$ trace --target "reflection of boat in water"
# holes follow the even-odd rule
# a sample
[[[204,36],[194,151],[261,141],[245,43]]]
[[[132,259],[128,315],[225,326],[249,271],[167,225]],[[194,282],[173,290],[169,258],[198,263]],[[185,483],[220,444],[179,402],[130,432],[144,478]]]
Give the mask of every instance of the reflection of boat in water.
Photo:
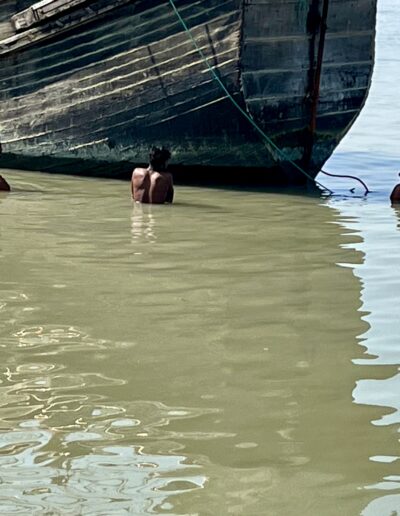
[[[332,204],[339,209],[345,226],[353,235],[357,234],[362,239],[349,246],[362,252],[362,260],[355,262],[351,266],[362,287],[360,295],[363,318],[369,328],[358,337],[363,350],[357,353],[353,362],[357,368],[357,380],[352,394],[355,403],[369,416],[358,436],[358,446],[364,449],[364,466],[359,469],[365,472],[360,477],[360,488],[370,495],[369,500],[361,514],[367,516],[399,514],[400,508],[400,479],[398,475],[398,440],[397,436],[400,419],[400,376],[398,368],[400,361],[398,346],[398,333],[400,314],[398,271],[394,267],[399,257],[399,209],[372,202],[363,202],[356,204],[344,201]]]
[[[361,283],[352,270],[360,262],[378,247],[360,242],[359,227],[352,226],[359,209],[352,211],[333,199],[326,204],[315,199],[226,191],[184,189],[187,204],[138,210],[121,201],[121,185],[62,178],[62,194],[42,196],[12,196],[0,201],[1,234],[0,323],[1,356],[11,378],[1,384],[3,432],[8,439],[8,448],[2,448],[6,482],[17,473],[26,489],[46,489],[55,477],[52,512],[63,513],[59,506],[72,491],[86,509],[98,494],[105,515],[129,503],[147,501],[152,508],[161,498],[175,514],[249,514],[286,516],[300,513],[309,516],[357,514],[381,493],[363,487],[375,485],[397,465],[372,462],[369,457],[396,455],[397,438],[390,428],[372,425],[386,410],[365,398],[371,404],[353,404],[352,394],[361,402],[363,380],[394,376],[389,370],[353,362],[362,355],[359,337],[369,329],[360,301]],[[20,496],[12,499],[31,507],[32,496],[19,493],[20,483],[13,486]],[[44,191],[55,182],[45,175],[35,178]],[[5,462],[14,457],[29,459],[32,469],[20,462],[8,467]],[[36,441],[46,431],[50,439],[39,448]],[[41,428],[25,426],[34,418]],[[389,384],[376,382],[379,393]],[[375,311],[376,305],[365,304],[365,310]],[[55,451],[72,454],[60,459]]]
[[[351,393],[364,372],[351,361],[362,352],[357,338],[369,328],[361,318],[360,283],[350,268],[337,265],[360,263],[362,254],[347,246],[359,238],[346,234],[347,217],[338,210],[306,200],[300,206],[281,197],[253,195],[218,215],[207,212],[199,223],[195,214],[187,209],[186,215],[191,222],[182,228],[182,216],[177,209],[168,212],[168,222],[164,221],[165,212],[154,210],[154,225],[144,217],[143,228],[157,227],[157,244],[149,247],[146,231],[140,230],[134,248],[147,256],[136,261],[142,274],[135,284],[137,301],[134,307],[127,305],[126,312],[134,311],[141,324],[134,331],[138,340],[145,343],[148,365],[137,369],[137,382],[144,387],[152,374],[157,373],[157,393],[169,393],[171,377],[182,406],[189,406],[195,398],[200,406],[219,408],[222,413],[208,419],[204,428],[198,420],[175,421],[171,430],[190,457],[205,457],[209,485],[195,496],[204,502],[197,511],[223,515],[224,507],[235,507],[238,514],[262,514],[267,503],[271,514],[297,514],[296,508],[306,503],[303,513],[315,516],[337,514],[337,499],[344,499],[342,514],[359,514],[374,496],[371,491],[360,489],[376,478],[376,465],[368,459],[381,444],[375,428],[369,424],[379,409],[352,404]],[[161,319],[148,328],[144,323],[155,305]],[[217,201],[224,208],[224,197],[207,191],[207,202]],[[233,221],[237,224],[231,239],[224,236]],[[210,500],[214,488],[224,493],[220,500]],[[175,235],[179,226],[178,240],[171,243],[170,235]],[[274,221],[260,225],[254,221]],[[179,360],[170,360],[169,356],[180,356]],[[186,512],[193,508],[188,501]],[[209,223],[217,217],[218,224]]]
[[[271,183],[304,182],[304,177],[271,148],[265,145],[214,80],[180,24],[169,2],[158,0],[47,0],[35,3],[30,0],[8,0],[0,6],[0,96],[2,107],[0,118],[0,136],[3,148],[2,166],[96,175],[122,176],[132,169],[132,164],[145,161],[149,145],[157,141],[172,149],[175,163],[191,167],[175,167],[175,175],[188,181],[198,179],[236,181],[232,168],[249,167],[242,181]],[[234,98],[289,157],[315,175],[359,114],[367,95],[373,63],[376,0],[270,0],[266,2],[234,0],[220,1],[176,0],[177,7],[193,31],[193,35]],[[324,6],[330,6],[326,23]]]

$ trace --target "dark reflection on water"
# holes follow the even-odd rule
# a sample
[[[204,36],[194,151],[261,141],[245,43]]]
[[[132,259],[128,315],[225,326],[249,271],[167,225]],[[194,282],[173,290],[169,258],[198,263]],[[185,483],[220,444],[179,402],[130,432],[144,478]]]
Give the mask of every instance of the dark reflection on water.
[[[398,332],[399,326],[399,209],[389,207],[388,198],[399,171],[398,120],[399,33],[397,0],[379,1],[377,65],[368,104],[349,135],[328,165],[329,172],[360,174],[374,192],[367,200],[320,199],[267,193],[178,188],[176,205],[167,207],[131,206],[128,184],[4,171],[14,190],[9,194],[0,193],[0,506],[2,514],[131,514],[313,516],[391,516],[400,513],[399,436],[400,409]],[[323,182],[345,196],[353,184],[323,177]]]
[[[398,210],[378,203],[371,202],[362,204],[348,203],[339,203],[340,214],[347,218],[346,227],[362,235],[362,241],[353,247],[363,253],[362,263],[354,266],[354,273],[360,280],[363,317],[370,327],[359,338],[363,351],[357,355],[353,362],[359,366],[359,376],[353,394],[355,404],[375,406],[367,431],[379,437],[379,442],[372,446],[374,441],[370,441],[368,460],[374,465],[375,475],[366,483],[359,487],[373,493],[374,498],[361,513],[365,516],[397,514],[400,510],[400,478],[398,464],[398,437],[400,418],[400,381],[399,368],[400,364],[399,337],[400,306],[399,299],[400,282],[399,273],[400,240],[398,218]]]
[[[345,227],[362,237],[362,242],[349,246],[363,254],[362,262],[352,267],[360,283],[363,319],[368,325],[367,330],[359,334],[359,351],[354,354],[353,362],[358,369],[353,395],[356,410],[369,410],[371,414],[359,434],[359,439],[365,439],[364,464],[359,467],[370,472],[368,476],[360,476],[359,490],[369,494],[370,500],[360,513],[364,516],[393,516],[400,513],[399,436],[400,409],[399,342],[400,301],[399,296],[400,216],[398,207],[390,207],[389,196],[395,184],[399,182],[400,149],[398,143],[399,114],[398,103],[398,92],[400,35],[398,29],[399,5],[398,0],[385,0],[378,3],[377,50],[375,68],[369,99],[360,117],[328,165],[329,172],[360,174],[374,192],[365,203],[339,203],[336,207],[346,220]]]
[[[390,323],[377,305],[366,302],[367,285],[381,285],[380,303],[390,288],[389,277],[368,266],[369,253],[375,254],[374,244],[368,244],[358,210],[352,211],[344,201],[327,201],[304,197],[182,188],[176,193],[185,203],[164,207],[132,206],[125,183],[11,174],[13,182],[22,189],[27,180],[47,194],[15,192],[0,198],[0,358],[3,365],[0,388],[0,500],[7,511],[73,514],[255,514],[287,515],[300,513],[312,515],[360,514],[381,502],[381,483],[393,481],[397,441],[390,426],[371,423],[394,409],[384,378],[397,378],[396,356],[390,344],[386,354],[394,359],[372,367],[373,356],[383,357],[370,333]],[[397,231],[391,207],[371,225],[378,236],[386,226]],[[368,384],[379,379],[383,401],[378,403]],[[389,229],[384,246],[399,254]]]

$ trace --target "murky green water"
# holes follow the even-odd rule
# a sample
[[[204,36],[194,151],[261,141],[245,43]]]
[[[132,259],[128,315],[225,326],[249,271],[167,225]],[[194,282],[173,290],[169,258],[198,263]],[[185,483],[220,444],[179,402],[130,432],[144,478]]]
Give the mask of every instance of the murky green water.
[[[0,196],[0,505],[2,514],[109,515],[115,514],[234,515],[389,515],[399,503],[398,448],[398,360],[399,280],[393,277],[393,262],[400,254],[398,214],[389,206],[377,203],[178,187],[175,206],[132,206],[127,183],[10,172],[5,173],[15,191]]]
[[[370,97],[357,123],[327,166],[331,172],[360,174],[374,191],[367,200],[335,198],[328,200],[284,195],[178,188],[175,206],[134,207],[129,198],[129,184],[5,171],[14,191],[10,194],[0,193],[0,515],[79,515],[280,516],[393,516],[400,513],[399,429],[400,425],[400,359],[399,336],[400,306],[400,211],[390,207],[388,197],[399,171],[398,110],[399,47],[398,0],[379,0],[377,62]],[[353,184],[321,176],[322,183],[346,193]]]

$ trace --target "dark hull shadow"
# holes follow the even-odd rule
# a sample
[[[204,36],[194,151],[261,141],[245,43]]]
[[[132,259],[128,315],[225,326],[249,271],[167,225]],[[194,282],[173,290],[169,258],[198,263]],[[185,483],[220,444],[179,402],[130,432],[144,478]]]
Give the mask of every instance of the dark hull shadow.
[[[320,194],[320,190],[309,180],[291,165],[283,164],[282,165],[270,168],[243,167],[239,168],[233,167],[218,167],[171,165],[168,170],[173,174],[175,184],[230,189],[237,189],[251,191],[258,191],[263,190],[289,193],[292,191],[298,194]],[[57,174],[74,175],[83,177],[104,178],[123,180],[130,180],[133,168],[137,166],[148,166],[142,163],[93,161],[74,158],[55,158],[44,156],[37,157],[21,156],[5,153],[0,156],[0,168],[8,169],[26,170]]]

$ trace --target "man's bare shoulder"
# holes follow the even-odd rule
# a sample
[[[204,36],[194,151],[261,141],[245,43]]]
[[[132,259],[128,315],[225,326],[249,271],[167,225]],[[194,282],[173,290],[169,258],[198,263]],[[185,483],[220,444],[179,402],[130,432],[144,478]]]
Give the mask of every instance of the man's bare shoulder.
[[[143,168],[138,167],[133,170],[132,177],[135,176],[143,176],[149,173],[148,169],[144,168]]]

